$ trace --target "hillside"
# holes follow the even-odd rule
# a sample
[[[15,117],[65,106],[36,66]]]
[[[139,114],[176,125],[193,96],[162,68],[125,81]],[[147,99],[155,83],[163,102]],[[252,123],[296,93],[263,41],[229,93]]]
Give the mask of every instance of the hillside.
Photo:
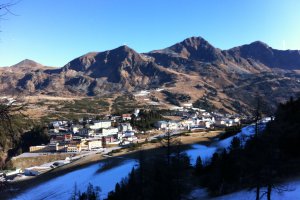
[[[161,88],[176,96],[187,96],[184,100],[174,104],[181,105],[187,103],[194,103],[198,100],[199,105],[208,104],[214,109],[218,109],[224,112],[242,112],[247,113],[252,105],[255,94],[258,93],[263,96],[270,106],[274,108],[278,102],[284,101],[291,96],[297,96],[300,91],[300,77],[299,73],[300,67],[300,54],[298,50],[281,51],[272,48],[262,42],[255,42],[226,50],[218,49],[201,37],[191,37],[171,46],[161,50],[155,50],[148,53],[139,53],[127,46],[123,46],[107,51],[89,53],[74,59],[61,68],[49,68],[30,60],[25,60],[11,67],[0,68],[0,92],[4,95],[20,94],[25,95],[45,95],[65,97],[72,96],[101,96],[114,94],[133,93],[143,90],[155,91],[156,88]],[[158,100],[161,106],[171,106],[175,102],[169,102],[165,92],[151,92],[151,98]]]

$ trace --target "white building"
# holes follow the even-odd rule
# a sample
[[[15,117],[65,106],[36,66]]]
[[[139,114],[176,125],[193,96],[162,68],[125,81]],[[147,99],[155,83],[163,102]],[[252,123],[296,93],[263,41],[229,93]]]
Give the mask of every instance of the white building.
[[[103,128],[102,131],[102,136],[106,136],[118,134],[118,128]]]
[[[124,132],[123,136],[124,134],[124,137],[131,137],[135,135],[136,134],[132,131],[128,131]]]
[[[50,123],[54,126],[52,127],[57,127],[64,126],[68,125],[68,121],[54,121]]]
[[[90,129],[94,129],[94,130],[103,128],[107,128],[111,127],[111,121],[109,120],[100,120],[98,121],[94,121],[92,125],[91,123],[89,126]]]
[[[89,140],[88,143],[88,148],[89,150],[102,148],[102,139],[98,139],[100,140]]]
[[[174,130],[179,128],[179,124],[177,122],[173,121],[159,121],[155,123],[155,127],[159,129],[159,130],[163,129]]]
[[[186,119],[186,120],[181,121],[182,126],[186,128],[188,128],[192,126],[196,125],[195,120],[190,119]]]
[[[215,125],[220,126],[226,126],[226,120],[221,118],[215,120]]]
[[[233,120],[226,118],[219,118],[221,119],[216,119],[215,124],[217,126],[225,127],[232,126],[233,126],[233,122],[234,124]]]
[[[141,110],[136,108],[134,111],[134,114],[137,118],[139,115],[140,111]]]
[[[131,114],[127,113],[128,114],[122,114],[122,120],[125,121],[130,121],[132,117],[131,118]]]
[[[123,141],[124,144],[124,141],[134,142],[135,141],[138,139],[135,135],[136,134],[132,131],[127,131],[122,134],[122,138],[121,138]]]
[[[79,130],[83,128],[82,126],[78,125],[72,125],[70,128],[70,132],[71,130],[74,134],[79,133]]]
[[[120,123],[118,129],[119,127],[119,131],[122,132],[128,131],[132,131],[133,129],[130,123]]]

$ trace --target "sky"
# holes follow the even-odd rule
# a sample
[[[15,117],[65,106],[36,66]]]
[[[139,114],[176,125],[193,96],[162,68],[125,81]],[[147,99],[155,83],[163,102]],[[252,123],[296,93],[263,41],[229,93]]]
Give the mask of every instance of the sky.
[[[277,49],[300,49],[300,0],[294,0],[20,0],[20,2],[10,8],[12,14],[4,16],[0,21],[0,66],[9,66],[17,63],[24,59],[31,59],[45,65],[61,67],[73,59],[89,52],[110,50],[125,44],[141,53],[153,50],[165,48],[192,36],[201,36],[215,46],[221,49],[226,49],[260,40]],[[0,0],[1,4],[10,0]]]

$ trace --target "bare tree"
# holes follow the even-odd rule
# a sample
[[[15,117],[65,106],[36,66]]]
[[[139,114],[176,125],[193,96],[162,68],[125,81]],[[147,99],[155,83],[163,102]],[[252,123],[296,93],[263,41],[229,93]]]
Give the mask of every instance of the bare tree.
[[[3,17],[9,14],[15,15],[17,14],[15,14],[11,11],[11,7],[15,5],[20,2],[20,0],[16,1],[17,0],[13,1],[15,0],[3,1],[1,0],[0,7],[0,19],[3,19]]]
[[[2,127],[9,131],[9,132],[13,132],[12,121],[13,117],[15,114],[19,114],[25,117],[25,115],[22,111],[24,110],[25,104],[22,104],[11,98],[11,100],[4,99],[0,100],[0,127]],[[19,96],[18,98],[20,98]]]
[[[165,148],[166,148],[166,152],[167,164],[170,165],[171,155],[171,151],[172,145],[176,144],[178,142],[172,137],[172,133],[168,128],[167,132],[166,132],[164,137],[161,141],[162,146]]]

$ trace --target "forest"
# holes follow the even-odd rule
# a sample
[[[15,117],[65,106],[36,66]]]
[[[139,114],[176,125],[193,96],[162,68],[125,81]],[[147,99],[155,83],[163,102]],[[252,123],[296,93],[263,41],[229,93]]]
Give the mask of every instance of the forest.
[[[300,156],[299,152],[300,140],[300,99],[294,100],[292,97],[287,103],[279,105],[277,111],[263,131],[257,130],[253,136],[245,142],[237,137],[233,139],[229,148],[215,153],[209,162],[203,162],[199,156],[194,167],[190,165],[189,157],[181,150],[179,142],[170,137],[165,138],[162,146],[165,150],[165,155],[144,158],[142,150],[140,153],[138,168],[133,168],[130,174],[115,186],[115,190],[108,194],[107,200],[124,200],[128,199],[133,200],[162,199],[177,200],[185,198],[193,187],[206,188],[211,196],[219,196],[241,190],[246,189],[250,189],[256,191],[256,200],[260,199],[264,196],[271,200],[272,192],[281,192],[286,190],[283,184],[285,180],[299,176],[300,168]],[[262,188],[267,188],[267,190],[262,190]]]

